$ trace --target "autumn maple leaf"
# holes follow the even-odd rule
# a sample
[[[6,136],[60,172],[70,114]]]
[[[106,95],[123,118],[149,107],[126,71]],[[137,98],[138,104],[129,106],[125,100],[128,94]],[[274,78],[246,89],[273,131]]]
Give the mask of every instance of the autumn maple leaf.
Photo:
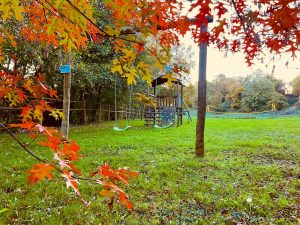
[[[32,185],[33,185],[38,182],[44,179],[45,177],[51,180],[53,176],[51,172],[51,170],[54,170],[54,167],[48,164],[38,164],[34,165],[33,169],[26,171],[29,173],[28,182]]]
[[[73,173],[68,171],[64,170],[62,176],[63,177],[67,180],[66,181],[67,188],[71,187],[77,195],[80,195],[78,187],[79,181],[75,178],[73,177]]]
[[[80,148],[77,144],[76,145],[74,141],[70,141],[72,142],[70,144],[64,143],[64,144],[61,154],[65,156],[66,158],[67,159],[73,161],[77,161],[79,156],[78,153],[80,149]]]

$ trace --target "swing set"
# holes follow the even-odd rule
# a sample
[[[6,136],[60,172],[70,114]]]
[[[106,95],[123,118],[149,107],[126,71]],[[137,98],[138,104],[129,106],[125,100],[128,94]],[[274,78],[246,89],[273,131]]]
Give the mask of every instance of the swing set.
[[[118,114],[117,107],[117,75],[115,74],[115,94],[114,98],[115,110],[115,114],[114,125],[112,129],[115,131],[125,131],[131,128],[130,123],[130,119],[132,103],[132,83],[130,86],[129,105],[128,110],[127,123],[125,127],[119,127],[117,124],[117,118]],[[168,123],[166,124],[158,124],[154,123],[153,126],[153,128],[159,129],[163,129],[172,127],[174,126],[174,122],[173,119],[175,116],[175,111],[172,109],[174,108],[167,108],[162,110],[162,118],[164,121],[168,121]]]
[[[117,126],[117,76],[115,73],[115,114],[114,125],[112,129],[115,131],[125,131],[129,129],[130,127],[131,129],[130,122],[131,105],[132,103],[132,84],[130,85],[130,89],[129,106],[127,120],[127,125],[125,127],[121,128]]]

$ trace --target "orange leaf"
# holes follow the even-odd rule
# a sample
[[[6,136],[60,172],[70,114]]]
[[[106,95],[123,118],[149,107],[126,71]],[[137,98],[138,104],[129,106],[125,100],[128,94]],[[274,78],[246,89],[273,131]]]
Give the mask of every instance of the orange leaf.
[[[100,195],[108,197],[113,197],[114,195],[113,191],[109,190],[101,190],[103,191],[99,192]]]
[[[70,144],[64,143],[64,146],[61,153],[63,155],[69,160],[74,161],[78,160],[79,155],[78,154],[78,153],[80,149],[80,148],[77,144],[76,145],[74,141],[70,141],[72,142]]]
[[[119,196],[120,202],[124,204],[127,208],[129,210],[133,210],[133,204],[128,200],[127,196],[124,192],[120,191],[119,192]]]
[[[53,175],[52,176],[51,170],[55,170],[53,169],[55,168],[48,164],[37,164],[32,168],[34,169],[26,171],[30,174],[29,175],[28,180],[31,185],[32,183],[32,185],[40,181],[45,178],[45,177],[49,179],[49,180],[52,179]]]

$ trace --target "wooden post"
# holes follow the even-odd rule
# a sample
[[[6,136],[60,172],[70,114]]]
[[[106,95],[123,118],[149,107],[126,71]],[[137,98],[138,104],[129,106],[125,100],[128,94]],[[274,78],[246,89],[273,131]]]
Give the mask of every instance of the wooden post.
[[[71,78],[71,69],[70,72],[66,74],[64,74],[64,85],[63,103],[63,110],[64,118],[62,118],[61,128],[61,132],[64,137],[64,138],[68,139],[69,125],[70,108],[70,104]],[[68,62],[70,66],[71,64],[71,53],[69,53],[68,56]]]
[[[98,118],[98,122],[101,122],[102,109],[102,105],[100,100],[99,105],[99,111]]]
[[[108,114],[108,121],[110,121],[110,105],[109,103]],[[116,110],[116,109],[115,108],[115,110]]]
[[[198,93],[198,110],[197,114],[196,133],[196,140],[195,153],[197,156],[204,157],[204,130],[205,126],[206,104],[206,76],[207,54],[207,44],[206,42],[202,42],[200,46],[199,68]],[[207,32],[207,28],[203,23],[201,27],[201,32]],[[212,22],[213,18],[207,18],[208,22]]]
[[[87,124],[88,119],[87,116],[86,103],[85,94],[83,94],[83,123],[86,124]]]
[[[177,111],[177,126],[181,125],[180,124],[180,119],[181,121],[180,117],[180,113],[179,109],[180,111],[179,106],[179,82],[177,79],[177,86],[176,84],[177,94],[177,99],[176,99],[177,101],[175,103],[175,108]]]
[[[180,102],[181,117],[181,126],[183,123],[183,99],[184,101],[183,96],[183,85],[181,85],[181,89]]]

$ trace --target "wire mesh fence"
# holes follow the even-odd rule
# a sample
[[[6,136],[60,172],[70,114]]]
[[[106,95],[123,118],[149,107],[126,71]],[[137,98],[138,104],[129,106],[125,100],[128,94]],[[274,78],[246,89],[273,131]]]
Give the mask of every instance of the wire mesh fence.
[[[70,124],[82,124],[100,122],[104,121],[121,120],[127,120],[144,119],[144,115],[145,111],[144,107],[139,105],[129,108],[129,105],[118,105],[115,109],[114,104],[107,104],[91,102],[75,101],[71,101],[70,112]],[[0,122],[4,124],[17,123],[20,119],[21,107],[10,107],[7,102],[1,100],[0,105]],[[45,112],[43,115],[43,125],[59,127],[61,122],[60,120],[55,120],[53,117],[49,116],[50,112]],[[43,100],[56,109],[62,110],[62,101],[57,99],[43,98]]]
[[[128,105],[118,105],[116,109],[113,104],[94,103],[79,101],[71,101],[70,116],[70,124],[78,124],[97,123],[105,121],[122,120],[134,120],[138,119],[143,120],[145,119],[145,108],[143,105],[139,105],[129,108]],[[206,112],[206,118],[239,119],[253,119],[268,118],[291,117],[295,116],[300,118],[300,108],[291,107],[285,110],[278,111],[250,112],[252,113],[229,112]],[[17,123],[20,119],[19,115],[21,111],[21,109],[17,107],[11,107],[3,101],[0,104],[0,122],[6,124],[13,123]],[[54,126],[59,127],[61,122],[60,120],[57,121],[46,112],[44,115],[43,123],[48,126]],[[61,100],[46,98],[42,99],[46,101],[51,105],[58,109],[62,108]],[[197,117],[197,110],[189,110],[191,117]],[[188,114],[183,110],[183,117]]]
[[[274,111],[254,112],[249,113],[229,112],[206,112],[206,118],[210,118],[235,119],[258,119],[271,118],[288,117],[292,117],[297,116],[295,117],[300,117],[300,109],[296,109],[294,110],[290,111],[288,110],[278,111]],[[197,112],[198,111],[194,110],[190,112],[192,116],[197,116]]]

